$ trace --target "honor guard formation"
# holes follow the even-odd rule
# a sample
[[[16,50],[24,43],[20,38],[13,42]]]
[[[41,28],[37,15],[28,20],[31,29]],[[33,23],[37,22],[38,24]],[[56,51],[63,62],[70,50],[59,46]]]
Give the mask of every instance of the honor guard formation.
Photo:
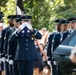
[[[67,19],[68,20],[62,19],[57,19],[53,22],[55,22],[56,30],[52,32],[49,32],[47,28],[44,27],[40,30],[38,30],[32,27],[32,22],[31,24],[32,16],[28,15],[8,15],[7,20],[8,18],[8,26],[5,26],[5,24],[3,20],[3,14],[1,11],[0,16],[0,71],[1,75],[62,75],[54,58],[53,55],[54,50],[58,47],[58,45],[62,43],[66,38],[70,36],[70,35],[76,28],[76,19],[75,17]]]

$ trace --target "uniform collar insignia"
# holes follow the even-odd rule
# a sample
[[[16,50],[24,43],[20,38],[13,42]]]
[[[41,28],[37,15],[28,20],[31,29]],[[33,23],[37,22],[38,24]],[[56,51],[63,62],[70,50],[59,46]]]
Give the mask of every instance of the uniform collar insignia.
[[[30,31],[31,30],[27,30],[28,34]]]
[[[25,33],[24,29],[23,31],[22,29],[22,33]]]

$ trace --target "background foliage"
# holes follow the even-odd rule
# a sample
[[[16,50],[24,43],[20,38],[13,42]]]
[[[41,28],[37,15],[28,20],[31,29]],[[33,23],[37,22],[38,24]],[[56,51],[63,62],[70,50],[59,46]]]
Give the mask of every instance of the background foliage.
[[[54,20],[58,18],[62,18],[66,19],[70,17],[75,17],[76,15],[76,0],[24,0],[24,6],[26,15],[27,14],[29,14],[33,16],[32,22],[33,26],[34,27],[38,29],[41,29],[42,27],[46,27],[47,29],[51,31],[55,29],[55,27]],[[16,0],[0,0],[0,6],[1,4],[0,8],[2,12],[3,11],[5,15],[5,21],[7,22],[6,16],[8,16],[10,14],[15,14],[15,12]]]

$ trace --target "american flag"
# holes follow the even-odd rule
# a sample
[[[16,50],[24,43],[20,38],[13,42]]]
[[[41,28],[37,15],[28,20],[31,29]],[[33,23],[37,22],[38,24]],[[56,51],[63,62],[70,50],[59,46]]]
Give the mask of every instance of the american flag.
[[[16,14],[21,15],[25,14],[24,13],[24,11],[23,0],[17,0],[17,5],[16,10]]]

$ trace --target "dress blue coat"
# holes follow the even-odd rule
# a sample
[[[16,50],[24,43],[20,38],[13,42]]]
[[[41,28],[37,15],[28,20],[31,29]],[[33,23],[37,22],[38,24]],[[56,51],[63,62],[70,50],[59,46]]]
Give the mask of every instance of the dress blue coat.
[[[32,31],[31,31],[28,29],[25,28],[18,33],[12,34],[9,38],[9,42],[13,42],[13,41],[17,40],[17,45],[16,54],[14,60],[37,60],[38,58],[37,51],[34,44],[34,39],[36,38],[37,39],[41,39],[42,35],[36,30],[35,29]],[[12,51],[10,51],[9,53],[10,57],[12,55]]]

